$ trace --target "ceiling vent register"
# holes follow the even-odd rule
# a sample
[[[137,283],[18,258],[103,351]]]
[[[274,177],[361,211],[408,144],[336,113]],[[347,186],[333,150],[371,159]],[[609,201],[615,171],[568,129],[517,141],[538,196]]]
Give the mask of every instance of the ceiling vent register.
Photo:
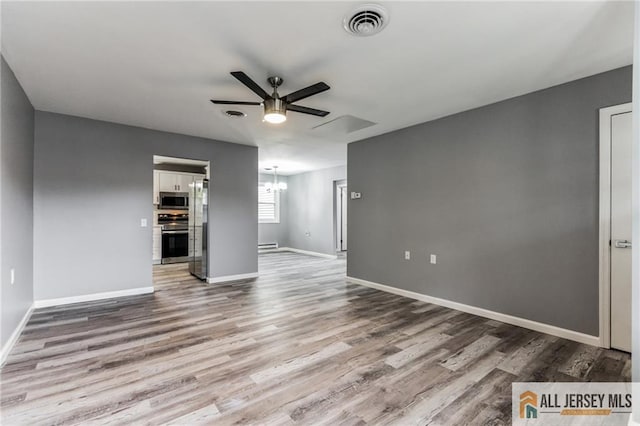
[[[379,33],[388,23],[389,19],[387,11],[382,6],[373,4],[365,4],[356,8],[344,18],[343,23],[344,29],[349,33],[356,36],[370,36]]]
[[[246,113],[242,112],[243,111],[231,110],[226,110],[222,113],[226,116],[230,118],[242,118],[246,117]]]

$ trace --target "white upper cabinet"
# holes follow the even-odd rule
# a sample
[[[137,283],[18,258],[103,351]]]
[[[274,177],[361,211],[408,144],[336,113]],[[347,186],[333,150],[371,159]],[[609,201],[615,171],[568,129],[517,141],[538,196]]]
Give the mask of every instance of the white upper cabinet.
[[[160,171],[159,174],[159,192],[180,192],[179,185],[180,187],[180,176],[176,173],[168,172],[164,172]]]
[[[189,192],[190,190],[190,186],[193,182],[195,177],[201,175],[189,174],[182,174],[178,175],[178,183],[179,191],[182,192]]]
[[[159,175],[159,192],[189,192],[189,184],[193,182],[194,177],[202,177],[203,175],[188,173],[158,171]]]
[[[153,180],[154,198],[154,204],[160,204],[160,192],[179,192],[188,193],[190,190],[190,186],[196,178],[202,179],[206,175],[201,174],[177,172],[154,170]]]

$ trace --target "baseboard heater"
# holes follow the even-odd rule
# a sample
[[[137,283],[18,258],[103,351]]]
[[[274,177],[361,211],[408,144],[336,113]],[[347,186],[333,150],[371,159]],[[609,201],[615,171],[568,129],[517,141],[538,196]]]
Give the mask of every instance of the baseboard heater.
[[[275,243],[268,243],[258,244],[258,250],[264,250],[275,249],[279,248],[278,243],[273,242]]]

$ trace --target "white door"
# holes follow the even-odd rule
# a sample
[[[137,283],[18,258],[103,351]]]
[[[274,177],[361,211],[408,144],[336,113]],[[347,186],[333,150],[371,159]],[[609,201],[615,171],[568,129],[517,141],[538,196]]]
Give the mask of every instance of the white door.
[[[347,186],[342,186],[344,187],[340,187],[341,191],[340,198],[341,196],[341,213],[340,211],[341,217],[341,251],[347,251]]]
[[[336,247],[336,251],[347,251],[347,211],[346,213],[347,205],[347,187],[343,184],[336,185],[336,190],[335,194],[336,198],[335,207],[335,215],[336,225],[335,229]]]
[[[631,352],[631,271],[632,251],[631,247],[632,215],[632,112],[611,115],[611,247],[610,252],[611,278],[611,347],[625,351]]]

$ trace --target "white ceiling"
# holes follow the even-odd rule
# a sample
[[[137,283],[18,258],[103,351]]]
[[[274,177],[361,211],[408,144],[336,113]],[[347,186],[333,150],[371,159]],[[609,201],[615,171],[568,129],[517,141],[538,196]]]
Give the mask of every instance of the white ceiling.
[[[260,146],[260,167],[279,165],[282,175],[345,164],[347,143],[633,63],[633,3],[624,2],[380,2],[389,10],[390,23],[382,33],[371,37],[354,37],[342,30],[342,19],[358,2],[43,2],[2,2],[2,51],[36,109],[50,111],[257,146]],[[291,112],[283,126],[262,123],[260,107],[240,107],[248,116],[243,119],[229,119],[208,99],[259,100],[228,73],[240,69],[265,87],[268,75],[280,75],[285,81],[280,91],[282,95],[322,80],[332,89],[298,103],[332,112],[324,119]],[[314,126],[347,114],[379,124],[349,134],[312,130]]]

